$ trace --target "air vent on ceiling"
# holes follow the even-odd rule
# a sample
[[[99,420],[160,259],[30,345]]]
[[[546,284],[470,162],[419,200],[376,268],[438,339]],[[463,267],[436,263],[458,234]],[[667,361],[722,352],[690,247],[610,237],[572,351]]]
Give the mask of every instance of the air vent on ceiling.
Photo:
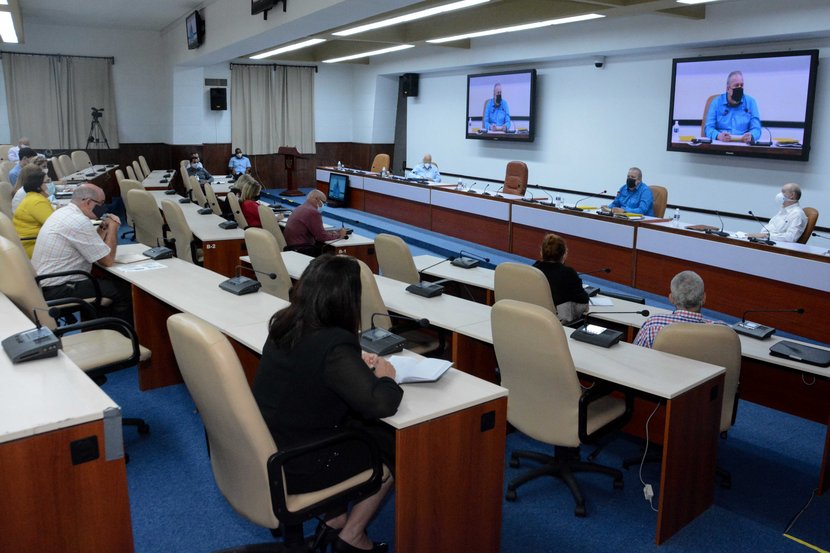
[[[218,86],[223,87],[227,87],[228,83],[227,79],[205,78],[204,81],[204,85],[207,87],[216,87]]]

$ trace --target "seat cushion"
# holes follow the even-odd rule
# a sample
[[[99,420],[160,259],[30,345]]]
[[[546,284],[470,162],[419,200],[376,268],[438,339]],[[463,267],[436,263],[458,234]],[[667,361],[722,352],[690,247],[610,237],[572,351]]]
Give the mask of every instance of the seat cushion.
[[[286,497],[286,504],[290,512],[296,512],[311,505],[317,503],[369,480],[372,474],[372,470],[365,470],[348,479],[333,486],[312,492],[297,494],[288,494]],[[391,473],[387,467],[383,464],[383,481],[387,480]]]
[[[132,341],[113,329],[101,329],[62,336],[62,349],[70,359],[84,371],[88,372],[103,366],[116,363],[128,359],[132,353]],[[150,349],[140,346],[140,361],[147,361],[151,355]]]
[[[592,434],[597,430],[622,415],[625,410],[625,401],[621,399],[609,395],[601,398],[591,403],[588,409],[587,426],[586,430],[588,435]]]

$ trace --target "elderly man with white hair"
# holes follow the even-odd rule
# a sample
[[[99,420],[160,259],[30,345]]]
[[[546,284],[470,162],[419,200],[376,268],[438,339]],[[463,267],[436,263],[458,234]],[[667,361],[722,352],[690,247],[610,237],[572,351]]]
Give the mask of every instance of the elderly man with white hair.
[[[779,208],[778,213],[770,219],[763,232],[755,233],[747,236],[782,242],[797,242],[807,225],[807,217],[799,203],[801,196],[801,190],[799,185],[795,183],[788,183],[782,186],[781,191],[775,196],[775,201]]]
[[[333,231],[325,231],[321,212],[326,203],[327,197],[322,191],[315,189],[310,192],[302,205],[295,209],[289,218],[284,230],[284,235],[287,245],[287,249],[301,252],[309,255],[316,256],[322,253],[322,246],[327,241],[345,238],[348,229],[343,228]]]
[[[670,288],[669,301],[677,308],[671,314],[663,315],[653,315],[647,319],[635,338],[634,344],[649,348],[652,348],[657,335],[662,328],[674,323],[724,324],[718,321],[714,321],[704,318],[700,312],[705,300],[704,282],[698,274],[692,271],[684,271],[677,274],[671,281]]]
[[[441,182],[441,176],[436,164],[433,162],[431,154],[427,153],[423,156],[422,162],[414,167],[411,172],[412,176],[426,179],[433,182]]]

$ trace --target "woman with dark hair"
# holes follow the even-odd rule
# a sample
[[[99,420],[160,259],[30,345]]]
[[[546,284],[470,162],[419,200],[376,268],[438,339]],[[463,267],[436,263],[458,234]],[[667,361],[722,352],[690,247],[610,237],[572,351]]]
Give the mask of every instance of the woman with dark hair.
[[[543,239],[541,246],[541,260],[535,262],[533,266],[541,270],[549,282],[554,303],[557,309],[557,317],[564,323],[574,321],[583,315],[588,309],[589,298],[583,287],[582,280],[574,269],[564,264],[567,253],[567,244],[563,238],[550,232]]]
[[[359,264],[352,257],[325,255],[312,261],[292,290],[290,306],[274,314],[252,391],[266,422],[279,448],[286,448],[334,435],[342,428],[360,428],[376,440],[387,468],[394,469],[394,433],[377,419],[395,414],[404,392],[395,382],[395,369],[389,362],[372,354],[362,353],[358,341],[361,293]],[[340,482],[368,468],[370,464],[365,445],[343,442],[324,451],[303,456],[285,466],[288,493],[301,493],[322,489]],[[349,512],[329,519],[318,528],[318,537],[323,544],[334,541],[334,552],[387,551],[387,544],[371,542],[365,533],[365,528],[393,483],[389,477],[376,494],[356,503]]]
[[[46,220],[55,211],[49,200],[47,184],[48,178],[39,167],[29,164],[21,170],[18,182],[23,184],[21,188],[25,195],[13,213],[13,223],[29,258],[31,258],[39,232]]]

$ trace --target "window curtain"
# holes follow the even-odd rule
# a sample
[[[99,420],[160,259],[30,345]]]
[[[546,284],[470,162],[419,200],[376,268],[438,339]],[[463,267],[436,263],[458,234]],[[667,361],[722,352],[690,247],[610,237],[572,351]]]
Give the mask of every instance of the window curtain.
[[[92,123],[91,107],[105,109],[100,121],[102,129],[95,134],[103,140],[102,130],[111,148],[119,147],[111,58],[88,58],[65,56],[15,54],[4,52],[2,58],[12,143],[22,136],[29,137],[34,147],[49,149],[81,149],[86,147]],[[97,144],[90,144],[90,148],[106,148],[103,142]]]
[[[251,65],[231,64],[231,120],[233,145],[252,155],[273,154],[282,146],[296,147],[301,153],[316,153],[314,134],[314,80],[315,68],[267,65]]]

